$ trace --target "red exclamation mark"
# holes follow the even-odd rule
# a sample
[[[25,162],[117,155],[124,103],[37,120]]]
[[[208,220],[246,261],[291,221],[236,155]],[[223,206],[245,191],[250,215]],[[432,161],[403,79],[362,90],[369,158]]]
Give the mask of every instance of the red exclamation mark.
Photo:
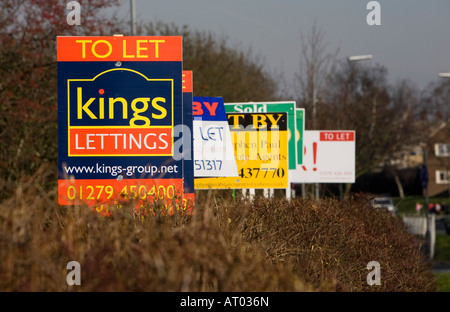
[[[307,169],[305,165],[302,165],[303,170],[306,171],[307,171]],[[304,146],[304,154],[303,154],[305,157],[306,153],[306,146]]]
[[[313,142],[313,159],[314,165],[316,165],[317,151],[317,142]],[[314,166],[313,171],[317,171],[317,168],[315,167]]]

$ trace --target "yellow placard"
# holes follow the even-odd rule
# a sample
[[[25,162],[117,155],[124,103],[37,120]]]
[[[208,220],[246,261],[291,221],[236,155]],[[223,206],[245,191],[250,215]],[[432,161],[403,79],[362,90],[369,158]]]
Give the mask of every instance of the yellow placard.
[[[194,181],[195,189],[207,189],[211,188],[220,189],[265,188],[286,188],[288,185],[288,152],[287,113],[253,113],[239,114],[229,113],[227,115],[229,123],[239,177],[196,178]]]

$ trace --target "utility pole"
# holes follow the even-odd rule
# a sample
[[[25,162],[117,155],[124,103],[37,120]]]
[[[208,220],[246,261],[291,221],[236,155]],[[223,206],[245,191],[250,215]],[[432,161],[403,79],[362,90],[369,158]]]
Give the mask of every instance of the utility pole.
[[[313,130],[317,130],[317,113],[316,84],[316,69],[314,59],[313,57],[312,66],[312,93],[313,121]],[[315,183],[315,198],[319,200],[319,183]]]
[[[135,16],[135,2],[134,0],[130,0],[130,20],[131,36],[134,36],[136,33]]]
[[[424,206],[426,215],[426,238],[427,252],[431,260],[434,256],[435,236],[435,215],[429,213],[428,207],[429,203],[428,180],[427,157],[427,151],[426,146],[424,146],[423,155],[423,163],[420,174],[421,183],[424,190],[425,202]]]
[[[368,54],[366,55],[356,55],[347,57],[347,59],[349,66],[352,66],[352,63],[355,62],[361,61],[370,60],[374,57],[373,56],[372,54]],[[341,183],[339,183],[339,195],[340,199],[343,199],[344,197],[344,190],[343,186],[345,186]],[[353,67],[351,67],[350,70],[351,70],[350,74],[350,78],[353,79]],[[338,119],[338,129],[340,130],[341,127],[340,122]]]
[[[450,72],[442,72],[438,74],[439,77],[444,78],[450,78]],[[448,111],[447,106],[444,106],[445,111],[444,112],[444,117],[447,122],[447,124],[450,120],[449,116],[448,115]],[[447,180],[448,186],[449,198],[450,196],[450,171],[447,170]]]

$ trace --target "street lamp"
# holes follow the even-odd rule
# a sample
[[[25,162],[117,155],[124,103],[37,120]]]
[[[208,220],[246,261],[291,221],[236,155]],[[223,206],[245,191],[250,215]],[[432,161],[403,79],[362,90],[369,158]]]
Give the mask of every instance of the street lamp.
[[[442,78],[450,78],[450,72],[442,72],[437,75]],[[447,175],[448,189],[450,193],[450,176],[447,171]],[[444,116],[448,121],[447,110],[447,106],[444,106]]]
[[[450,78],[450,72],[442,72],[438,74],[439,77],[444,78]],[[444,116],[448,121],[447,110],[448,112],[447,107],[447,106],[444,106]],[[449,191],[450,189],[450,183],[449,185]],[[450,176],[449,179],[450,181]]]
[[[423,171],[425,175],[424,182],[423,180],[422,185],[425,190],[425,201],[426,221],[427,219],[426,226],[426,241],[428,249],[430,259],[433,259],[435,250],[436,231],[435,230],[435,216],[430,217],[428,210],[429,198],[428,188],[427,155],[427,150],[425,145],[424,152],[424,163],[422,167],[422,172]],[[439,77],[446,78],[450,78],[450,72],[443,72],[438,74]],[[450,178],[447,173],[448,182]],[[450,190],[450,183],[449,188]],[[422,176],[421,179],[422,181]]]
[[[374,57],[370,54],[366,55],[360,55],[352,56],[348,57],[348,61],[350,62],[354,61],[369,60],[373,58]]]
[[[316,85],[316,76],[315,65],[313,62],[312,79],[312,96],[313,118],[313,130],[316,130],[317,107],[316,88],[315,83]],[[361,55],[351,56],[347,58],[347,59],[349,63],[357,61],[369,60],[373,58],[374,57],[370,54],[366,54],[368,55]],[[315,183],[315,193],[316,198],[319,198],[319,183]],[[341,182],[339,187],[340,191],[340,197],[342,198],[343,191],[342,190],[342,184]],[[302,193],[305,194],[304,187],[304,185],[302,185]]]
[[[368,55],[359,55],[351,56],[347,57],[347,61],[350,63],[354,62],[368,60],[370,60],[374,57],[370,54],[366,54]],[[344,191],[343,190],[343,184],[341,183],[339,183],[339,193],[340,199],[343,199],[343,195]],[[338,119],[338,128],[340,131],[340,123]],[[353,68],[350,70],[352,71],[351,76],[352,78],[353,74]]]

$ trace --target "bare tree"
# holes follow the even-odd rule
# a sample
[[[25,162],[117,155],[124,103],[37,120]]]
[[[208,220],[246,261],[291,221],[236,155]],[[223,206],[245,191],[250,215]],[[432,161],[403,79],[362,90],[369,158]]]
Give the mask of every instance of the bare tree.
[[[420,143],[417,120],[419,115],[418,110],[418,92],[411,83],[404,81],[393,87],[387,81],[387,69],[383,66],[364,63],[354,63],[342,62],[340,67],[330,85],[327,102],[329,103],[325,118],[332,124],[356,131],[356,178],[377,169],[381,169],[388,164],[399,189],[400,194],[402,194],[402,187],[397,173],[399,157],[413,145]]]
[[[301,34],[301,50],[300,69],[296,77],[296,81],[299,86],[298,90],[299,106],[304,107],[307,116],[307,120],[312,120],[312,129],[318,129],[318,110],[317,104],[322,101],[322,97],[333,74],[335,69],[337,55],[340,49],[338,48],[332,52],[327,52],[327,45],[324,40],[325,33],[322,29],[318,27],[315,21],[308,35]],[[306,126],[310,126],[309,122]]]
[[[139,26],[138,32],[147,35],[183,35],[183,68],[194,70],[194,93],[198,96],[222,96],[225,102],[254,101],[264,101],[277,100],[279,84],[272,74],[267,71],[264,61],[259,57],[253,54],[251,50],[246,50],[232,45],[227,37],[219,37],[210,32],[192,31],[187,25],[180,27],[174,24],[169,24],[158,21]]]
[[[23,0],[1,0],[0,5],[0,151],[0,186],[3,190],[0,194],[0,199],[8,195],[22,176],[31,174],[44,164],[54,169],[58,155],[57,124],[57,89],[56,36],[69,35],[100,35],[116,33],[117,29],[111,18],[103,13],[105,8],[116,8],[119,3],[115,0],[92,0],[83,4],[82,25],[76,27],[68,25],[65,10],[68,1],[60,0]],[[42,185],[51,186],[54,179],[42,181]]]
[[[423,92],[423,111],[427,121],[431,123],[442,121],[447,121],[450,117],[450,79],[441,79],[439,80],[430,82],[426,87]]]
[[[409,156],[413,152],[417,151],[416,147],[421,145],[425,138],[423,128],[420,119],[420,95],[416,87],[410,81],[402,80],[393,87],[391,94],[392,107],[397,117],[395,126],[396,130],[394,141],[399,143],[397,149],[393,155],[388,157],[385,161],[385,170],[393,177],[398,189],[399,195],[403,199],[405,195],[403,188],[402,182],[399,175],[399,171],[408,167],[416,167],[422,164],[409,162]]]
[[[321,100],[322,96],[325,92],[326,86],[334,70],[335,61],[339,48],[332,53],[327,51],[327,45],[324,40],[325,33],[321,28],[317,26],[317,22],[315,21],[310,31],[306,36],[301,32],[300,51],[300,65],[299,72],[296,76],[295,83],[299,85],[297,97],[298,97],[297,106],[305,108],[306,120],[313,121],[305,123],[305,128],[314,130],[319,129],[318,104]],[[314,187],[315,189],[315,197],[319,198],[319,184],[316,183]],[[304,183],[302,189],[303,196],[313,190],[307,190]]]

